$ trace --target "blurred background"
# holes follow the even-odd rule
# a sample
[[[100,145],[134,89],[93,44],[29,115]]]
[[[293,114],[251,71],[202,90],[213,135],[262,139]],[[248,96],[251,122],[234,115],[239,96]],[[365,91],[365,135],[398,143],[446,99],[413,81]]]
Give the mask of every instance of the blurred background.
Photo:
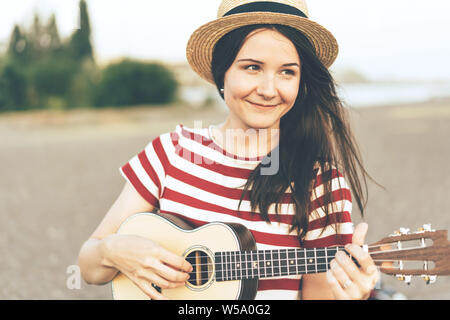
[[[65,0],[0,0],[0,256],[0,299],[111,299],[110,286],[89,286],[77,277],[77,257],[79,248],[94,230],[119,193],[124,182],[117,169],[158,135],[173,130],[177,123],[192,127],[195,121],[202,121],[203,126],[223,121],[228,110],[214,88],[191,71],[185,57],[185,47],[192,32],[202,24],[215,19],[220,0],[169,1]],[[401,227],[414,229],[430,222],[435,229],[448,229],[450,225],[450,172],[447,167],[450,159],[450,26],[448,1],[382,0],[372,3],[355,0],[310,0],[308,4],[310,17],[330,30],[338,40],[341,52],[331,70],[337,82],[339,93],[350,113],[353,128],[362,152],[367,171],[384,189],[369,180],[369,199],[364,217],[355,209],[352,215],[356,223],[363,220],[369,223],[368,243],[376,241]],[[409,299],[450,299],[450,279],[438,276],[437,283],[428,286],[419,278],[414,278],[409,286],[390,276],[382,275],[383,285],[390,290],[401,292]]]

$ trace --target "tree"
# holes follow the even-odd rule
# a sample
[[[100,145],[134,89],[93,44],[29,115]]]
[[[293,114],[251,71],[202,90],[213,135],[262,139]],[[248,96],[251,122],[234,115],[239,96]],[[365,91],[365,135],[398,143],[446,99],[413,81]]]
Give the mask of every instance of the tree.
[[[0,67],[0,111],[6,111],[22,109],[25,107],[26,101],[26,81],[25,77],[22,73],[17,67],[17,64],[7,63],[5,65]]]
[[[28,55],[29,47],[28,41],[18,25],[15,25],[12,33],[10,38],[9,45],[7,51],[7,56],[12,60],[20,62],[26,62]]]
[[[79,18],[80,28],[75,31],[72,35],[69,44],[69,49],[73,59],[80,62],[87,58],[93,59],[93,50],[90,37],[91,33],[90,23],[89,18],[86,1],[84,0],[80,0],[79,6],[80,10],[80,14]]]
[[[29,51],[29,57],[30,63],[37,61],[45,55],[46,51],[46,47],[48,43],[48,37],[45,36],[45,30],[41,23],[41,20],[37,12],[36,14],[35,12],[32,26],[28,36],[30,46]]]
[[[49,48],[51,54],[57,53],[61,48],[62,45],[57,26],[55,14],[52,14],[46,27],[46,34],[48,37],[48,50]]]

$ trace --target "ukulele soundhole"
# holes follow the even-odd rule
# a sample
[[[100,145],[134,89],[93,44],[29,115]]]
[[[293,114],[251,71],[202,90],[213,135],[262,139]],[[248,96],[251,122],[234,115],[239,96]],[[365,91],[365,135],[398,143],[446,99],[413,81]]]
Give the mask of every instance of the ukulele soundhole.
[[[212,258],[213,254],[205,247],[197,246],[189,249],[185,254],[185,258],[193,267],[193,271],[189,274],[190,276],[186,284],[190,288],[194,290],[203,290],[207,288],[212,284],[215,266]]]

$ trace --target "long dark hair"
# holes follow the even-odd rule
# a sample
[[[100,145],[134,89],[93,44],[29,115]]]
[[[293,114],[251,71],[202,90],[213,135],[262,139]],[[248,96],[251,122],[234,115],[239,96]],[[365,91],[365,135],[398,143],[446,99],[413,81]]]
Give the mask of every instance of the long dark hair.
[[[264,28],[275,30],[290,39],[296,48],[301,62],[301,78],[298,95],[293,107],[281,119],[278,149],[279,159],[279,170],[274,175],[262,175],[261,170],[266,162],[263,160],[251,173],[244,187],[239,204],[239,208],[246,193],[249,193],[249,198],[253,212],[258,207],[261,215],[265,221],[269,222],[268,209],[272,204],[281,204],[287,188],[291,187],[292,195],[296,213],[293,219],[291,231],[297,230],[301,240],[306,235],[311,207],[311,193],[316,181],[315,165],[319,164],[321,170],[324,193],[321,203],[326,215],[326,223],[338,223],[336,219],[330,220],[328,205],[335,199],[331,191],[332,174],[331,165],[344,175],[352,191],[354,199],[363,215],[368,196],[366,179],[367,173],[363,167],[360,154],[347,120],[346,110],[336,92],[336,85],[327,68],[322,64],[309,40],[300,32],[290,27],[282,25],[250,25],[235,30],[222,37],[213,50],[212,71],[218,91],[223,87],[225,73],[233,63],[248,34],[254,30]],[[274,209],[279,213],[278,205]],[[272,152],[266,156],[271,157]]]

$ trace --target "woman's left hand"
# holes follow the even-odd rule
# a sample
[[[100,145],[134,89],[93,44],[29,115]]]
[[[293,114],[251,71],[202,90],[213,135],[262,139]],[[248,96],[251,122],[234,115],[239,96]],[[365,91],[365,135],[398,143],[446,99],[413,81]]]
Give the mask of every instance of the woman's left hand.
[[[357,266],[345,252],[339,251],[329,265],[332,267],[327,272],[327,279],[329,284],[336,299],[368,299],[371,292],[380,278],[380,274],[372,259],[369,254],[362,249],[367,232],[368,226],[366,223],[361,223],[356,226],[353,234],[352,243],[345,246],[346,251],[354,257],[358,262],[360,267]]]

